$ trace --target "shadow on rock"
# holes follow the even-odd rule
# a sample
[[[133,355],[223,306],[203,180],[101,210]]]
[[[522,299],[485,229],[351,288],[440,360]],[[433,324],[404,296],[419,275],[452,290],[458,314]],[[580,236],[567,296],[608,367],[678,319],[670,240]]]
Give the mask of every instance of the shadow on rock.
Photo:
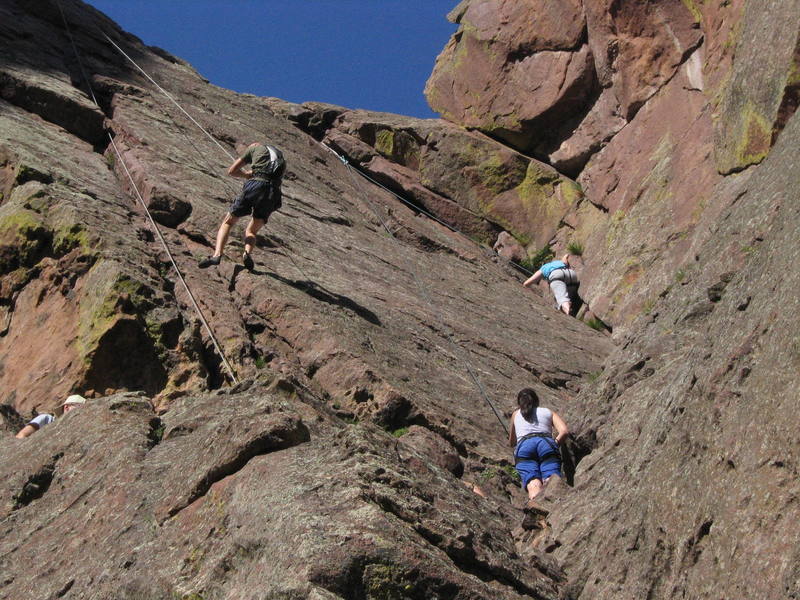
[[[377,315],[365,307],[357,303],[349,297],[329,291],[315,282],[308,280],[299,281],[286,278],[274,273],[266,272],[252,271],[257,274],[264,274],[305,293],[317,300],[346,308],[365,320],[375,325],[381,326],[382,324]]]

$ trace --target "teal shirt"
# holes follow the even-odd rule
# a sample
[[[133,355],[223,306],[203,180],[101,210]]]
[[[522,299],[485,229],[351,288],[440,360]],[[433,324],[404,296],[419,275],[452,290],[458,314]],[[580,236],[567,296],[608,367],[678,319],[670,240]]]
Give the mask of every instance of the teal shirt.
[[[565,262],[559,260],[555,260],[544,264],[540,269],[542,275],[545,279],[549,280],[549,275],[555,270],[568,268]]]

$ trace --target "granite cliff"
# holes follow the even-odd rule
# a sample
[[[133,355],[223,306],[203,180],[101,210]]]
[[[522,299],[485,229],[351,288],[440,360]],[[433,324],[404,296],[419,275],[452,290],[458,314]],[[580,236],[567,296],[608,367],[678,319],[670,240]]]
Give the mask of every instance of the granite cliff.
[[[443,119],[427,120],[234,93],[211,85],[177,56],[146,45],[79,0],[13,0],[0,5],[0,388],[2,392],[0,598],[242,599],[659,598],[800,597],[796,413],[800,360],[798,241],[800,14],[799,2],[562,2],[465,0],[449,16],[460,28],[437,61],[426,94]],[[237,184],[223,175],[236,144],[266,138],[283,148],[288,160],[283,207],[262,232],[252,273],[228,259],[216,270],[197,269]],[[574,434],[565,451],[569,487],[552,492],[539,512],[523,514],[504,433],[489,403],[506,419],[522,386],[532,386],[569,421]],[[582,293],[603,333],[553,310],[549,296],[523,291],[519,270],[487,249],[501,238],[516,261],[526,266],[543,249],[581,248]],[[52,410],[73,390],[91,401],[24,441],[10,435],[32,411]],[[233,382],[194,306],[196,301],[235,375]],[[234,258],[241,249],[237,230],[227,253]],[[161,84],[190,118],[148,79]],[[165,246],[189,287],[182,286]]]

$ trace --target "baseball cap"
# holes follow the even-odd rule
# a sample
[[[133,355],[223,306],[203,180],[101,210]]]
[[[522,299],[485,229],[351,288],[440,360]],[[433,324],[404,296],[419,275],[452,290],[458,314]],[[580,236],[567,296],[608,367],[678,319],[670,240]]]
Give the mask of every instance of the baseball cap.
[[[75,394],[69,396],[62,405],[73,404],[84,404],[86,401],[86,399],[79,395]]]

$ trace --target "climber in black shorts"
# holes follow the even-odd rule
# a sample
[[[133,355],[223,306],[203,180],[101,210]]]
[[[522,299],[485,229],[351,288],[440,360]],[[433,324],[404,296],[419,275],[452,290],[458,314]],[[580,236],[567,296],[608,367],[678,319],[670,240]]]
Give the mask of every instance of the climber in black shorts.
[[[206,268],[215,265],[219,265],[231,228],[241,217],[252,214],[252,218],[245,231],[245,246],[242,258],[244,266],[249,270],[253,270],[254,264],[251,254],[256,242],[256,234],[264,225],[272,213],[281,207],[281,182],[286,165],[282,152],[273,146],[260,143],[251,143],[240,157],[234,161],[227,171],[229,175],[247,179],[240,194],[235,198],[217,233],[214,254],[198,263],[200,268]],[[244,165],[250,165],[249,169]]]

